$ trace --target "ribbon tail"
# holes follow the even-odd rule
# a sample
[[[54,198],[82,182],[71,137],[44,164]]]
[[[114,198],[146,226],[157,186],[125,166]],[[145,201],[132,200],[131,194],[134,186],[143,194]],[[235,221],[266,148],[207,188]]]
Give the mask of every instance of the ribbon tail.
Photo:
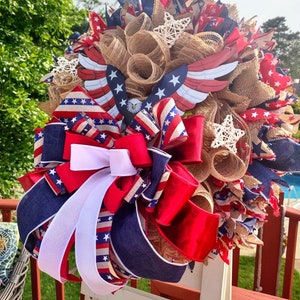
[[[39,268],[44,272],[55,278],[55,279],[62,282],[66,279],[61,278],[61,267],[63,262],[63,258],[69,242],[75,229],[84,202],[90,197],[95,197],[96,193],[101,193],[103,188],[99,182],[105,176],[109,173],[109,169],[103,169],[92,175],[77,191],[77,192],[68,199],[57,213],[51,223],[43,238],[39,254],[38,261]]]
[[[101,295],[106,295],[114,292],[122,287],[122,285],[115,285],[106,281],[100,276],[97,268],[96,255],[96,249],[95,238],[97,226],[97,220],[99,212],[101,208],[106,191],[116,178],[113,176],[109,175],[103,178],[97,184],[93,186],[93,191],[83,205],[77,224],[75,234],[75,246],[76,264],[79,272],[83,280],[94,293]]]

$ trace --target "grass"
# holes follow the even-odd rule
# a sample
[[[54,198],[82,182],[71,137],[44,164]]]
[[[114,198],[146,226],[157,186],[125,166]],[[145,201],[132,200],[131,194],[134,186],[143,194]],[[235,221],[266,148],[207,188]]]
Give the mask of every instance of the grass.
[[[239,280],[238,285],[243,288],[251,290],[253,289],[255,258],[251,256],[241,256],[240,259]],[[55,295],[55,283],[53,279],[46,274],[41,272],[42,298],[51,300],[56,298]],[[65,300],[74,300],[79,299],[80,291],[80,284],[76,283],[68,282],[65,285]],[[300,300],[300,273],[296,269],[294,273],[293,296],[293,300]],[[31,300],[31,287],[30,272],[27,277],[25,288],[22,300]],[[149,280],[145,279],[138,280],[138,288],[145,291],[150,292],[150,287]],[[284,258],[282,264],[281,274],[280,295],[281,293],[283,273]]]
[[[55,280],[44,272],[41,272],[41,289],[42,299],[51,300],[57,299],[56,298],[56,293]],[[65,294],[65,300],[75,300],[80,299],[80,283],[74,282],[67,282],[64,284]],[[30,267],[27,276],[23,295],[22,300],[30,300],[32,299],[31,290],[31,280]],[[69,259],[69,263],[71,269],[75,266],[75,260],[74,253],[73,250],[70,254]]]
[[[252,290],[254,285],[254,274],[255,258],[251,256],[240,256],[240,264],[239,275],[238,286],[247,289]],[[293,296],[292,299],[295,300],[299,300],[300,298],[300,273],[296,270],[294,270],[293,292]],[[282,288],[284,269],[285,259],[282,259],[281,266],[280,282],[279,291],[279,295],[283,294],[282,293]]]

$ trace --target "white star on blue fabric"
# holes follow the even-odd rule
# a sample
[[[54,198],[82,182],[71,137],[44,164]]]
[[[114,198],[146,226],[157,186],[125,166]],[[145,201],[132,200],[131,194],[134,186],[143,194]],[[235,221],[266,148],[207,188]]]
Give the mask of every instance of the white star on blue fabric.
[[[126,99],[122,99],[120,103],[120,104],[123,108],[124,105],[126,105]]]
[[[165,92],[164,94],[165,90],[166,89],[162,89],[158,88],[158,92],[154,95],[157,95],[159,98],[160,99],[164,98],[162,97],[165,96]]]
[[[111,81],[113,78],[117,78],[117,73],[116,75],[117,71],[118,70],[113,71],[112,69],[111,72],[108,76],[110,79]]]
[[[116,92],[117,95],[118,93],[123,91],[123,84],[117,84],[117,87],[114,89]]]
[[[56,172],[56,170],[54,169],[52,169],[48,172],[52,175],[54,175]]]
[[[181,76],[175,76],[173,73],[172,75],[172,79],[168,82],[173,83],[174,88],[176,85],[176,84],[180,84],[179,77]]]
[[[103,238],[106,242],[110,239],[109,234],[105,234],[105,236]]]

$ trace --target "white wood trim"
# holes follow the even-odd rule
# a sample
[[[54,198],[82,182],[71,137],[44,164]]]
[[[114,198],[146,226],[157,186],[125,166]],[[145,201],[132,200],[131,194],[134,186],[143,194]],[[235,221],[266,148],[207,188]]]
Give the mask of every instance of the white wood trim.
[[[231,300],[232,298],[231,293],[232,279],[232,262],[228,265],[223,262],[221,258],[218,255],[215,259],[210,259],[207,265],[203,265],[202,263],[196,263],[192,273],[188,268],[179,283],[188,287],[200,290],[201,292],[201,300]],[[82,282],[81,292],[85,297],[86,300],[165,300],[166,298],[154,295],[128,286],[126,286],[115,293],[113,295],[101,296],[95,294]],[[230,251],[230,261],[232,261],[232,251]]]
[[[219,255],[215,258],[213,260],[209,260],[208,265],[203,267],[201,290],[201,300],[232,300],[231,294],[232,278],[232,251],[230,251],[230,264],[228,265],[223,262]]]
[[[126,286],[121,289],[112,295],[101,296],[97,295],[90,291],[90,290],[83,282],[81,289],[81,293],[85,296],[85,300],[167,300],[167,298],[162,297],[151,294],[131,287],[130,286]]]

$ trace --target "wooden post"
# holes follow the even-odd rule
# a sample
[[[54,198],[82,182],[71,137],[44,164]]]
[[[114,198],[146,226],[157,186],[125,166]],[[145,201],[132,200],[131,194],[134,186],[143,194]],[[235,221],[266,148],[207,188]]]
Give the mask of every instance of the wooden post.
[[[56,280],[55,279],[56,293],[56,300],[63,300],[65,299],[64,284]]]
[[[232,285],[234,286],[238,286],[239,267],[240,249],[240,248],[236,247],[233,251],[232,268]]]
[[[274,295],[278,295],[279,281],[279,277],[280,265],[282,253],[282,242],[283,228],[282,224],[284,216],[284,212],[282,206],[284,198],[284,193],[281,192],[279,201],[280,209],[280,216],[273,216],[273,208],[267,207],[268,218],[262,229],[262,239],[264,242],[264,246],[257,246],[255,271],[254,282],[254,290],[260,291],[267,294]]]
[[[30,259],[31,271],[31,279],[32,295],[32,299],[35,300],[41,300],[41,287],[40,272],[37,264],[37,260],[35,258],[31,257]]]
[[[293,208],[287,208],[287,210],[286,214],[289,218],[288,237],[288,241],[286,253],[285,271],[284,276],[283,289],[282,296],[285,298],[292,299],[292,289],[293,285],[294,271],[296,252],[297,241],[298,225],[300,217],[299,216],[299,210],[297,210]]]

